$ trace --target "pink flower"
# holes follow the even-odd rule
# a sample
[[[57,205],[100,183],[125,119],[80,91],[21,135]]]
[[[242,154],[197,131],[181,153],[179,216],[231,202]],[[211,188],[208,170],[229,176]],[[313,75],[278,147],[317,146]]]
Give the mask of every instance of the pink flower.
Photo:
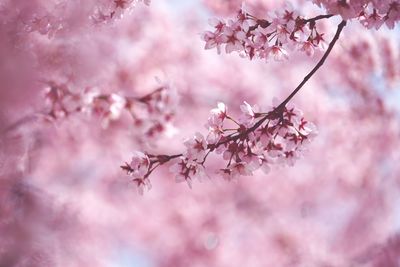
[[[196,133],[193,139],[189,139],[184,142],[184,146],[185,145],[187,149],[185,155],[188,159],[193,160],[202,160],[202,159],[205,155],[207,147],[207,143],[202,134],[198,133]]]
[[[283,152],[283,144],[278,142],[277,140],[273,140],[275,141],[270,141],[266,148],[268,152],[268,156],[272,157],[273,158],[279,157]],[[281,141],[283,141],[282,139]]]
[[[294,150],[290,151],[286,151],[283,155],[285,156],[279,158],[279,160],[280,160],[290,166],[293,166],[295,164],[296,160],[300,158],[300,154],[298,150]]]
[[[224,32],[224,34],[227,38],[225,49],[226,53],[228,53],[228,54],[234,51],[238,51],[243,50],[243,42],[246,37],[246,33],[241,30],[242,29],[236,30],[235,30],[231,28],[226,28]]]
[[[320,33],[316,32],[314,38],[313,36],[312,42],[315,46],[321,49],[325,49],[325,45],[327,44],[323,36],[324,36],[324,33]]]
[[[260,158],[261,157],[256,154],[252,153],[246,153],[242,158],[243,161],[247,164],[247,168],[251,171],[255,171],[261,167],[261,163],[262,163]]]
[[[225,168],[220,170],[216,173],[219,174],[220,174],[223,179],[227,181],[231,181],[232,179],[237,178],[232,176],[232,170],[229,168]]]
[[[290,35],[290,33],[286,26],[282,25],[277,25],[276,30],[277,39],[282,43],[286,43],[289,35]]]
[[[365,13],[363,17],[361,17],[360,21],[365,27],[369,29],[374,28],[377,30],[381,27],[384,22],[383,18],[378,13],[376,9],[373,9],[372,13],[371,14],[367,14],[367,10]]]
[[[215,28],[217,33],[219,33],[223,31],[225,26],[226,26],[225,22],[223,22],[223,21],[216,18],[210,18],[208,21],[209,25]]]
[[[300,50],[305,52],[307,56],[311,56],[310,57],[314,55],[314,46],[311,41],[308,41],[300,43]]]
[[[144,194],[144,191],[146,188],[148,192],[152,187],[152,186],[149,179],[147,178],[136,178],[132,180],[135,184],[137,188],[139,194],[142,195]]]
[[[240,108],[242,112],[242,115],[240,119],[238,121],[246,126],[250,126],[253,122],[255,118],[255,110],[257,110],[257,107],[255,106],[253,107],[245,101],[244,101],[242,105],[240,105]]]
[[[204,48],[207,49],[211,49],[218,46],[219,45],[217,41],[218,34],[208,31],[204,33],[203,32],[202,38],[206,43]]]
[[[306,135],[307,135],[313,132],[316,132],[317,129],[315,125],[311,122],[306,121],[304,118],[302,118],[300,123],[299,124],[299,130],[301,134]]]
[[[299,16],[297,11],[295,10],[294,10],[293,6],[289,1],[288,3],[286,0],[285,5],[282,9],[284,10],[280,12],[278,11],[277,15],[283,19],[287,22],[295,21],[295,19]]]
[[[235,163],[231,165],[232,174],[230,174],[234,177],[242,175],[243,176],[250,176],[253,174],[252,171],[252,170],[248,164],[244,162],[237,162],[239,163]]]
[[[384,18],[385,19],[385,23],[389,29],[393,29],[396,22],[400,20],[400,3],[398,2],[392,2],[390,5],[389,10],[387,14]]]
[[[275,45],[269,48],[269,53],[274,59],[274,60],[278,61],[282,61],[283,60],[288,59],[288,55],[286,51],[282,46]]]
[[[246,147],[242,144],[237,144],[236,142],[232,142],[227,145],[226,149],[223,153],[223,158],[226,160],[230,160],[235,157],[235,159],[239,158],[240,159],[245,153],[245,151]]]
[[[222,129],[214,128],[209,128],[209,132],[207,136],[206,140],[208,144],[215,144],[221,140],[221,139],[224,135],[224,133]]]
[[[341,1],[322,1],[320,2],[325,2],[324,4],[329,13],[341,15],[343,19],[348,19],[353,18],[357,16],[361,10],[355,10],[350,0],[343,0]]]
[[[270,31],[266,28],[258,27],[255,31],[254,33],[255,39],[254,45],[253,46],[257,49],[262,49],[268,48],[268,35]]]
[[[131,168],[131,171],[128,173],[135,178],[140,179],[144,178],[147,173],[148,173],[150,164],[150,160],[148,156],[145,154],[139,151],[134,151],[133,154],[129,167]]]
[[[267,145],[271,140],[271,139],[275,133],[275,131],[276,127],[272,126],[273,127],[264,126],[262,127],[261,127],[257,130],[256,135],[262,145]]]
[[[207,123],[208,128],[217,129],[219,129],[223,126],[223,122],[227,115],[227,108],[225,104],[221,102],[218,102],[217,108],[215,108],[210,111],[210,115],[208,119],[208,125]]]
[[[230,166],[220,170],[218,173],[221,175],[224,180],[230,181],[236,179],[241,176],[250,176],[252,175],[252,171],[249,169],[248,165],[244,162],[238,162],[240,163],[235,163],[231,165]]]
[[[200,181],[204,175],[205,175],[203,166],[195,162],[191,161],[187,158],[181,157],[178,161],[170,167],[170,171],[174,173],[175,175],[175,179],[176,183],[187,182],[189,188],[192,188],[192,180],[197,177]]]

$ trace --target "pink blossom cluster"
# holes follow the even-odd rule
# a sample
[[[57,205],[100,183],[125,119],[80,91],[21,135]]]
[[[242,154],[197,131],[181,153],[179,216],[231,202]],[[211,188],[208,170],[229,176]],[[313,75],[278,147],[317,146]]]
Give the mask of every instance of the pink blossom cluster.
[[[163,84],[158,88],[150,93],[141,97],[134,97],[124,96],[118,93],[104,94],[93,88],[88,88],[79,93],[74,92],[65,85],[59,85],[51,82],[50,85],[46,90],[45,96],[48,108],[44,113],[47,118],[52,120],[67,117],[76,113],[83,113],[96,116],[101,118],[103,127],[107,128],[111,122],[121,119],[122,113],[125,112],[130,115],[137,130],[142,129],[144,135],[148,138],[157,136],[164,131],[166,126],[171,120],[174,115],[174,108],[176,105],[176,95],[173,87],[168,84]]]
[[[268,173],[272,164],[283,164],[292,166],[300,156],[305,147],[313,138],[316,134],[316,126],[304,118],[302,111],[293,106],[286,107],[284,104],[276,105],[268,112],[261,112],[257,106],[252,106],[245,102],[240,106],[241,116],[236,120],[230,116],[224,103],[218,103],[217,108],[211,110],[206,126],[209,132],[205,137],[200,133],[196,133],[193,138],[189,139],[184,142],[186,150],[183,154],[171,155],[153,155],[148,153],[134,152],[131,162],[121,166],[133,179],[141,194],[144,188],[151,189],[149,175],[159,166],[169,161],[173,161],[170,171],[175,172],[176,182],[187,182],[190,188],[194,177],[199,179],[207,175],[204,164],[211,152],[221,155],[226,165],[218,170],[217,174],[227,180],[231,180],[241,176],[252,176],[254,171],[260,169]]]
[[[122,17],[124,13],[125,13],[132,9],[137,3],[142,2],[147,5],[150,5],[150,0],[93,0],[82,3],[81,10],[75,10],[76,7],[71,3],[67,1],[29,1],[33,3],[25,3],[25,9],[19,12],[26,17],[21,22],[25,31],[30,32],[36,32],[51,37],[58,32],[64,30],[68,29],[73,26],[75,20],[90,19],[86,21],[90,24],[106,23]],[[0,5],[0,12],[2,11]]]
[[[396,0],[343,0],[339,1],[335,0],[314,0],[312,1],[320,6],[324,6],[329,14],[337,14],[341,15],[345,19],[358,18],[363,25],[368,28],[373,28],[378,29],[385,23],[389,29],[393,29],[396,22],[400,20],[400,1]]]
[[[242,7],[239,11],[235,19],[230,19],[226,21],[218,19],[211,19],[209,22],[214,29],[213,31],[207,31],[202,35],[202,39],[206,42],[205,49],[217,48],[219,54],[223,45],[227,54],[236,51],[240,54],[253,60],[254,57],[267,60],[271,58],[278,61],[288,58],[288,50],[299,50],[304,52],[311,57],[314,53],[314,50],[323,48],[324,44],[324,33],[318,32],[316,22],[320,18],[306,19],[302,18],[288,3],[283,9],[270,14],[265,18],[260,19],[248,13]],[[329,17],[329,15],[320,17],[323,18]]]

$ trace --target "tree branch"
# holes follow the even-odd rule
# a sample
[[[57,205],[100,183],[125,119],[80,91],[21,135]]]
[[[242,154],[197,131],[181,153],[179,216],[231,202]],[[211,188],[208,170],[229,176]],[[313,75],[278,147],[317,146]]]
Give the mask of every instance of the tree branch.
[[[277,110],[283,109],[286,105],[297,93],[304,85],[315,73],[324,63],[334,46],[337,41],[338,40],[341,33],[346,24],[346,20],[343,20],[338,26],[336,33],[323,56],[317,64],[310,72],[310,73],[305,76],[303,80],[293,91],[276,109]]]
[[[345,19],[338,25],[337,30],[326,51],[315,67],[305,76],[303,80],[292,92],[280,105],[270,112],[265,115],[251,127],[242,132],[238,132],[238,134],[230,136],[224,140],[220,141],[213,145],[209,145],[207,154],[222,145],[239,139],[245,137],[250,133],[254,131],[263,124],[266,120],[279,119],[283,112],[286,105],[298,92],[305,84],[325,62],[330,53],[338,39],[342,31],[346,24]],[[183,156],[183,154],[178,154],[170,156],[166,155],[152,155],[146,154],[151,158],[156,158],[160,165],[161,165],[175,158]],[[311,21],[324,18],[328,18],[333,15],[321,15],[309,20]],[[130,167],[127,163],[126,166],[121,166],[122,169],[129,172],[130,171]],[[204,165],[205,158],[200,164]]]
[[[323,19],[329,18],[335,15],[331,14],[328,14],[326,15],[319,15],[315,17],[308,19],[304,19],[304,21],[303,19],[304,23],[314,22],[318,20]]]

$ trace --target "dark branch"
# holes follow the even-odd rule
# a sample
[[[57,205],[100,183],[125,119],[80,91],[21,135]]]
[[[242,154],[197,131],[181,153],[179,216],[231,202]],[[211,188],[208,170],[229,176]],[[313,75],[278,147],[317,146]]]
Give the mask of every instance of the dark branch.
[[[331,14],[328,14],[326,15],[319,15],[315,17],[309,19],[305,19],[303,20],[305,24],[306,23],[314,22],[321,19],[326,19],[331,17],[335,15]]]
[[[276,109],[276,110],[280,110],[284,108],[286,105],[297,93],[304,85],[315,73],[318,69],[322,66],[329,55],[339,37],[342,31],[346,24],[346,21],[343,20],[338,26],[336,33],[323,56],[317,64],[310,72],[310,73],[305,76],[303,80],[293,91]]]

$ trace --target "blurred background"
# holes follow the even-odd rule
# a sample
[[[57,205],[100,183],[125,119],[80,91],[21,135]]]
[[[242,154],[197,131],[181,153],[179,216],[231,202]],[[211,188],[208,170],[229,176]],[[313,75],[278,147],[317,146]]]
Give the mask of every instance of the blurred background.
[[[128,1],[120,7],[110,0],[71,1],[51,0],[0,0],[0,266],[97,266],[101,267],[206,266],[273,266],[336,267],[364,266],[387,267],[400,266],[400,108],[400,56],[399,29],[368,30],[355,21],[349,24],[325,64],[292,101],[318,128],[319,134],[293,168],[275,165],[269,174],[258,172],[253,176],[227,182],[212,172],[201,182],[194,180],[192,190],[184,183],[176,183],[167,166],[161,166],[151,175],[152,189],[140,196],[135,185],[119,167],[137,150],[158,154],[179,154],[184,148],[183,141],[197,132],[206,133],[205,125],[210,111],[220,101],[226,103],[231,114],[238,114],[240,104],[244,101],[264,107],[270,106],[273,98],[284,99],[313,67],[322,55],[320,50],[311,58],[295,52],[284,62],[245,59],[235,53],[218,55],[216,50],[205,50],[200,33],[211,29],[207,22],[209,18],[233,18],[242,1],[210,0],[154,0],[148,5]],[[90,91],[136,97],[151,93],[161,84],[174,89],[167,103],[169,120],[162,119],[160,114],[151,117],[145,112],[143,121],[139,122],[123,111],[105,122],[104,109],[100,116],[89,112],[52,113],[55,99],[66,98],[68,108],[76,110],[75,97]],[[282,7],[284,1],[250,0],[246,4],[249,12],[261,17]],[[293,0],[292,5],[306,18],[326,12],[309,1]],[[335,17],[320,24],[327,40],[331,40],[340,19]],[[220,168],[221,160],[214,158],[206,163],[210,170]],[[155,124],[160,130],[157,134],[147,134]]]

